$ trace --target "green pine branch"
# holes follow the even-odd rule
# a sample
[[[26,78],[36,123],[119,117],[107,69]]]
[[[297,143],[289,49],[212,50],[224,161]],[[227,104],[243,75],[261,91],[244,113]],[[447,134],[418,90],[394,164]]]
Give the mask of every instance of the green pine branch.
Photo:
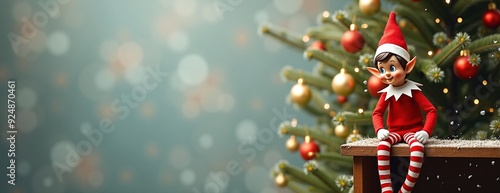
[[[313,175],[307,175],[300,169],[293,166],[291,166],[285,163],[281,163],[279,166],[280,170],[289,175],[294,177],[298,181],[305,183],[318,188],[329,193],[331,190],[328,186],[315,176]]]
[[[474,41],[472,41],[468,48],[472,53],[482,53],[484,52],[496,50],[500,48],[500,34],[494,34],[483,38],[477,39]]]
[[[292,47],[302,51],[306,49],[307,47],[306,43],[302,40],[302,36],[290,33],[287,30],[276,27],[274,27],[268,24],[265,24],[260,27],[260,31],[263,35],[267,35],[276,39]]]
[[[319,168],[315,168],[311,170],[308,170],[324,183],[333,191],[330,192],[336,193],[340,193],[341,191],[336,185],[334,179],[333,179],[322,170]]]
[[[296,82],[299,78],[303,79],[305,84],[312,86],[332,92],[333,92],[331,85],[331,80],[321,77],[312,74],[308,72],[304,72],[303,70],[297,70],[290,67],[286,67],[282,69],[282,73],[281,74],[288,80]]]
[[[356,72],[355,69],[358,65],[357,66],[357,61],[353,61],[345,60],[345,58],[337,55],[333,53],[325,52],[326,51],[308,49],[304,54],[304,56],[308,59],[314,58],[315,59],[322,62],[326,65],[330,66],[338,70],[342,69],[343,68],[354,77],[355,81],[359,84],[362,84],[363,81],[368,79],[370,76],[367,72],[358,68],[359,72]]]
[[[339,154],[341,153],[335,152],[328,152],[324,153],[317,153],[316,155],[316,159],[320,161],[322,160],[331,162],[335,164],[339,165],[343,167],[352,168],[353,161],[352,157],[348,156],[343,156]]]
[[[354,125],[355,124],[360,125],[364,125],[368,124],[368,125],[372,124],[372,111],[365,111],[362,113],[357,113],[345,111],[339,114],[340,117],[341,115],[344,124]]]
[[[492,1],[490,0],[462,0],[460,1],[455,1],[453,6],[451,9],[451,15],[457,15],[455,16],[463,15],[464,12],[471,7],[478,3]]]
[[[349,30],[349,26],[345,26],[345,25],[339,22],[335,21],[334,21],[332,17],[322,17],[321,21],[323,25],[328,26],[335,28],[339,29],[337,30],[342,32],[348,30]]]
[[[293,181],[289,181],[288,183],[287,181],[287,187],[294,191],[294,192],[299,193],[308,193],[310,192],[306,190],[301,186],[297,183]]]
[[[340,145],[344,143],[345,141],[335,136],[331,136],[325,135],[324,131],[319,130],[321,129],[308,127],[298,125],[294,127],[292,125],[288,124],[282,124],[279,129],[279,131],[283,134],[293,135],[298,136],[304,137],[308,135],[314,140],[327,145],[338,150]]]
[[[355,54],[352,54],[345,51],[343,47],[339,44],[335,42],[328,42],[326,45],[326,50],[330,53],[340,58],[341,57],[346,58],[349,63],[351,63],[356,62],[359,58],[360,57]],[[336,68],[334,68],[337,70],[340,70]]]
[[[333,41],[340,41],[343,34],[340,30],[336,30],[336,29],[330,26],[326,25],[321,25],[323,26],[313,28],[309,28],[306,33],[306,35],[313,39],[324,41],[332,40]]]
[[[407,7],[400,6],[396,6],[394,10],[396,11],[398,15],[409,20],[417,29],[422,36],[423,36],[426,41],[426,42],[430,47],[434,47],[432,42],[433,34],[434,31],[438,31],[438,29],[433,29],[436,27],[434,26],[429,25],[421,18],[424,17],[418,13],[420,12],[412,10]]]
[[[457,56],[464,42],[460,42],[462,41],[455,39],[452,41],[447,45],[440,50],[442,51],[435,55],[435,56],[433,59],[435,63],[439,66],[443,66],[446,64],[448,64],[448,60],[449,61]]]

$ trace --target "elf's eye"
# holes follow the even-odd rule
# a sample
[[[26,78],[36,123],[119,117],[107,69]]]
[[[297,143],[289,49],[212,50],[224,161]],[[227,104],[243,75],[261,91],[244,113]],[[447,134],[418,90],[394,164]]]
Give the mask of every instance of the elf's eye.
[[[380,68],[380,72],[381,74],[385,74],[385,70],[382,66],[382,68]]]
[[[396,67],[393,65],[390,66],[390,71],[393,72],[397,71],[396,70]]]

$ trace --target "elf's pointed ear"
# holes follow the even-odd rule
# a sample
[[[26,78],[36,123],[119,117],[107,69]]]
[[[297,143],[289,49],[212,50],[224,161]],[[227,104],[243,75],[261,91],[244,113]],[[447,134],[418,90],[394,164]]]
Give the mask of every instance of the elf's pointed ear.
[[[373,75],[377,77],[381,76],[380,75],[380,73],[378,69],[373,67],[366,67],[367,70]]]
[[[406,74],[408,74],[412,71],[416,64],[416,56],[408,62],[406,66]]]

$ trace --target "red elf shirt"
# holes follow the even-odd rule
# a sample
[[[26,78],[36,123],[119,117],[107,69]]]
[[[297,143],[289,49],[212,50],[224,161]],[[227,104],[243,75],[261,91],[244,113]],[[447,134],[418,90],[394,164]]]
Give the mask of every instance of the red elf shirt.
[[[379,129],[385,128],[383,122],[383,117],[388,106],[389,106],[389,110],[387,120],[387,124],[389,132],[395,132],[401,134],[401,135],[408,132],[416,132],[424,129],[430,137],[434,129],[437,118],[437,116],[435,108],[423,94],[418,86],[422,86],[422,84],[414,82],[410,80],[406,80],[406,82],[403,86],[396,87],[389,85],[385,88],[379,91],[378,93],[382,93],[376,106],[373,112],[372,119],[375,131],[376,134]],[[426,113],[425,124],[424,124],[423,119],[422,110]]]

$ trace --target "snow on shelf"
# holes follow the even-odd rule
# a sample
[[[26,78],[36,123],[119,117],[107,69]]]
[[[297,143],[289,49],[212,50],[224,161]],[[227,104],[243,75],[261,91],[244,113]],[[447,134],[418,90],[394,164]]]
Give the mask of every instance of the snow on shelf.
[[[435,139],[431,138],[425,143],[425,147],[453,147],[458,148],[462,147],[473,148],[477,147],[486,148],[500,148],[500,140],[449,140]],[[377,138],[370,138],[350,143],[349,143],[345,145],[352,146],[377,146],[379,141]],[[394,145],[393,147],[397,147],[399,146],[404,147],[402,146],[407,147],[408,145],[403,142],[404,143],[399,143]]]
[[[428,140],[425,144],[425,153],[426,157],[452,157],[485,158],[500,158],[500,140],[450,140],[434,139],[434,138]],[[379,140],[375,138],[370,138],[342,145],[341,148],[341,154],[345,156],[376,156],[377,151],[377,147]],[[394,144],[391,150],[391,156],[409,156],[409,146],[405,143]]]

